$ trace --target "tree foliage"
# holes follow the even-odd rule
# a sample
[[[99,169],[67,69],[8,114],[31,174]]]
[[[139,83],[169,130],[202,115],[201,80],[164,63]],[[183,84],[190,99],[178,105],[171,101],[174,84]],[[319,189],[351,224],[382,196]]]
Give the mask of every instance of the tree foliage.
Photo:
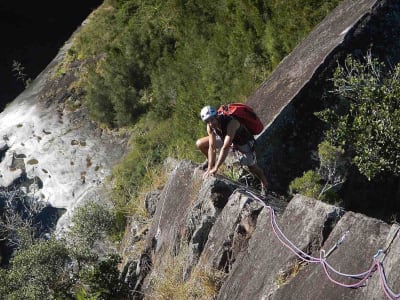
[[[1,281],[0,294],[0,299],[73,299],[83,294],[94,299],[118,299],[114,298],[124,291],[124,283],[119,280],[118,264],[120,263],[120,256],[111,253],[104,258],[99,259],[99,255],[95,251],[95,241],[104,240],[104,235],[113,227],[113,214],[109,208],[94,202],[89,202],[78,208],[72,219],[74,225],[66,240],[52,238],[44,239],[37,237],[32,239],[30,243],[19,243],[6,269],[0,269],[0,277]],[[13,226],[17,232],[19,227],[27,228],[26,224],[17,223]],[[35,223],[30,225],[34,227]]]
[[[84,244],[91,248],[97,240],[102,240],[105,235],[110,232],[114,225],[114,216],[110,208],[105,207],[107,206],[91,201],[77,208],[73,215],[71,222],[72,222],[72,227],[69,234],[69,238],[73,240],[75,244],[75,248],[79,244]]]
[[[90,69],[85,86],[87,91],[87,102],[94,118],[111,126],[123,126],[135,123],[142,114],[149,111],[155,116],[165,119],[175,115],[180,116],[174,120],[182,122],[181,114],[196,116],[200,107],[209,102],[218,103],[244,100],[266,77],[275,65],[271,64],[271,60],[279,61],[334,7],[341,1],[337,0],[325,1],[297,0],[289,4],[285,1],[256,1],[252,0],[232,1],[214,1],[208,0],[199,2],[170,0],[164,1],[159,0],[147,1],[130,0],[120,1],[106,1],[106,3],[86,26],[78,37],[76,45],[71,51],[78,57],[101,57],[97,64]],[[196,118],[190,118],[184,127],[192,129],[200,127]],[[95,46],[86,46],[89,40]],[[108,28],[105,24],[112,24]]]
[[[400,81],[400,64],[391,70],[369,54],[362,61],[349,56],[346,60],[344,65],[339,65],[334,74],[334,92],[339,97],[333,106],[319,115],[329,124],[330,128],[327,133],[327,138],[333,143],[344,148],[354,164],[364,176],[370,179],[382,173],[398,174],[400,170]]]
[[[324,141],[318,145],[318,157],[319,165],[318,169],[304,172],[302,176],[294,179],[289,186],[289,192],[292,194],[299,193],[312,198],[327,202],[333,203],[339,201],[339,197],[337,193],[346,178],[348,165],[347,159],[344,155],[343,149],[333,146],[328,141]]]
[[[58,241],[52,239],[48,241],[42,240],[27,248],[17,251],[12,260],[10,270],[4,274],[4,281],[2,282],[4,294],[7,295],[6,299],[55,299],[63,295],[71,284],[71,279],[67,265],[70,261],[67,249],[64,244]]]

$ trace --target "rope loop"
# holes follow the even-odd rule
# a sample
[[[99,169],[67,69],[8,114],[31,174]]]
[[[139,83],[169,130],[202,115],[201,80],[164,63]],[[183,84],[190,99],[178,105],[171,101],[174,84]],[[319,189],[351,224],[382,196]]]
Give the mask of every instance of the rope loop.
[[[348,274],[342,273],[333,268],[327,261],[327,257],[340,245],[342,244],[349,234],[349,230],[345,231],[341,237],[331,249],[327,253],[324,249],[320,249],[319,254],[319,258],[311,256],[300,249],[291,242],[284,234],[277,224],[275,212],[273,208],[265,203],[261,198],[248,189],[242,188],[238,188],[233,192],[239,192],[245,194],[250,198],[257,201],[262,204],[262,206],[268,209],[270,213],[271,225],[274,234],[281,243],[299,258],[305,262],[322,264],[323,269],[328,279],[332,282],[340,286],[348,288],[357,288],[365,286],[368,280],[374,272],[378,270],[380,281],[384,292],[388,299],[393,300],[400,300],[400,295],[393,292],[388,285],[381,260],[382,260],[386,251],[380,248],[373,257],[373,262],[368,270],[359,274]],[[352,284],[341,283],[333,278],[330,273],[333,273],[339,276],[350,278],[358,281]],[[398,229],[394,237],[396,237],[399,231]],[[379,262],[378,258],[382,258]]]

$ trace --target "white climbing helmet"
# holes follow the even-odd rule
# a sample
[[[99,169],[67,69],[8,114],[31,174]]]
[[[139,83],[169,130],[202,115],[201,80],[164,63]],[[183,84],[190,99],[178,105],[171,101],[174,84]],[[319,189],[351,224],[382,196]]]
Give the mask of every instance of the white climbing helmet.
[[[200,114],[202,121],[206,122],[209,118],[214,117],[217,115],[217,111],[215,107],[210,106],[206,106],[204,107],[203,107]]]

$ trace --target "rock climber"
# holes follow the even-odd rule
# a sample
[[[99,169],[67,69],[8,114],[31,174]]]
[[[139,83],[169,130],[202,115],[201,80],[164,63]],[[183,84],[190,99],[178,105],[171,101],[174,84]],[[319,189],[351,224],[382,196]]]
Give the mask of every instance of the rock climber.
[[[254,147],[255,142],[254,137],[247,129],[244,124],[241,124],[235,117],[216,113],[217,109],[212,106],[204,106],[201,111],[200,116],[203,122],[207,123],[207,131],[208,135],[197,140],[196,143],[197,148],[206,156],[207,160],[202,164],[201,168],[206,171],[203,176],[204,179],[211,175],[215,175],[220,167],[224,162],[228,154],[231,149],[239,154],[239,163],[248,167],[249,171],[257,177],[261,183],[261,194],[265,197],[267,185],[267,181],[264,172],[257,164],[256,155]],[[217,159],[217,151],[219,148],[219,154]]]

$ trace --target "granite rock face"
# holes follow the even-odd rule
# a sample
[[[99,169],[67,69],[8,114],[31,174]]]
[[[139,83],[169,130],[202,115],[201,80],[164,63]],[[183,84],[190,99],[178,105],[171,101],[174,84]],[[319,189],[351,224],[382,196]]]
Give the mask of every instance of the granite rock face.
[[[171,259],[183,256],[185,264],[183,279],[188,280],[196,267],[210,268],[225,273],[224,279],[216,299],[325,299],[329,300],[346,299],[398,299],[400,290],[399,263],[400,243],[399,226],[385,223],[377,219],[329,205],[297,194],[289,203],[270,194],[266,199],[262,199],[250,189],[221,176],[214,177],[202,180],[202,172],[189,162],[183,161],[176,164],[166,185],[160,195],[152,223],[144,240],[144,250],[135,261],[136,275],[125,279],[137,288],[131,298],[151,298],[151,281]],[[323,126],[314,113],[322,109],[324,99],[332,88],[330,79],[338,63],[342,63],[347,55],[365,56],[369,50],[374,56],[393,65],[400,61],[400,18],[400,2],[392,0],[345,0],[324,20],[282,61],[271,75],[247,101],[256,111],[266,126],[265,130],[257,137],[258,157],[273,191],[286,193],[289,183],[305,171],[316,167],[316,163],[312,158],[323,136]],[[376,200],[376,205],[385,205]]]
[[[125,280],[136,289],[131,299],[142,299],[151,294],[151,280],[174,258],[183,257],[184,263],[183,279],[188,280],[196,266],[226,273],[217,299],[388,299],[381,285],[382,279],[378,269],[373,268],[370,275],[363,280],[363,274],[376,264],[377,259],[381,260],[389,289],[395,293],[399,291],[398,257],[400,241],[399,226],[387,224],[381,221],[303,196],[297,195],[288,203],[271,195],[264,199],[251,189],[221,176],[214,177],[203,180],[203,172],[188,160],[177,163],[161,193],[153,220],[146,235],[141,240],[145,245],[143,253],[136,253],[138,259],[129,261],[125,266],[126,270],[135,270],[135,272],[126,272]],[[321,259],[331,266],[326,273]],[[344,285],[357,285],[362,280],[359,288],[349,288]],[[375,258],[381,249],[385,252]],[[354,278],[349,275],[356,275],[361,278]]]

